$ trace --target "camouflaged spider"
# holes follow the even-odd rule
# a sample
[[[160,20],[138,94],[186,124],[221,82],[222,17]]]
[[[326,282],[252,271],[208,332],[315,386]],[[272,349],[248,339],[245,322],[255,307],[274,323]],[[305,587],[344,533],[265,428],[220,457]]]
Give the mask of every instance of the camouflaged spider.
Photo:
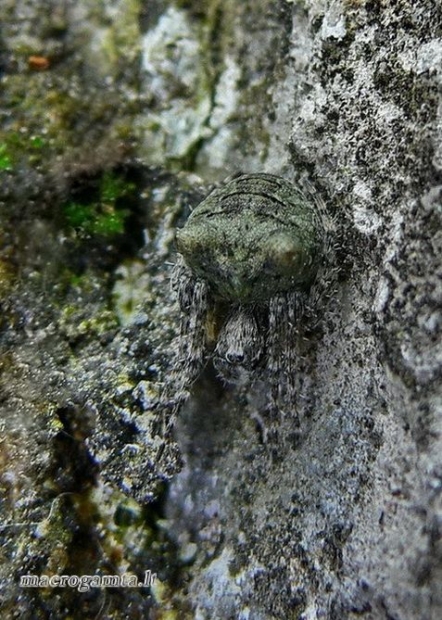
[[[273,175],[261,173],[239,175],[229,179],[213,191],[194,209],[184,227],[178,230],[176,240],[179,257],[174,270],[173,280],[182,314],[180,349],[181,363],[175,402],[185,400],[189,387],[200,371],[207,350],[211,353],[214,367],[227,382],[240,382],[244,377],[256,372],[269,378],[270,401],[276,403],[283,397],[285,402],[292,402],[294,397],[294,340],[299,319],[310,303],[327,248],[329,232],[322,203],[281,178]]]

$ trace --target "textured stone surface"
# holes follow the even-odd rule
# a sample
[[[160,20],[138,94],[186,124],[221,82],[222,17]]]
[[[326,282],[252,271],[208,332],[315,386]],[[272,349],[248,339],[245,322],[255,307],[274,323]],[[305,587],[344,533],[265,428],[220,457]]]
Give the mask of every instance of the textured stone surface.
[[[277,459],[273,464],[257,441],[252,419],[231,403],[232,393],[207,405],[205,385],[187,411],[194,430],[189,433],[191,448],[186,471],[175,480],[170,510],[182,538],[200,541],[199,570],[193,574],[190,590],[202,617],[281,618],[437,618],[441,612],[440,582],[441,490],[441,269],[439,164],[440,136],[440,9],[430,3],[318,3],[293,4],[293,23],[282,77],[270,88],[273,116],[269,129],[268,170],[280,164],[285,128],[291,125],[290,156],[282,167],[290,177],[307,173],[321,191],[341,230],[341,278],[336,295],[323,310],[321,330],[304,335],[309,341],[300,346],[298,428],[292,411],[282,420]],[[183,497],[193,497],[184,514],[178,507]],[[255,412],[260,398],[249,395],[248,407]],[[199,515],[198,527],[188,526]]]
[[[2,446],[1,450],[1,600],[4,615],[28,618],[64,617],[109,618],[356,619],[435,620],[441,616],[442,448],[441,105],[442,11],[435,1],[370,2],[345,0],[176,3],[138,1],[41,3],[4,0],[0,59],[3,94],[0,106],[1,243],[0,288]],[[239,170],[268,172],[314,185],[336,222],[340,271],[335,293],[319,303],[317,320],[303,321],[292,352],[296,353],[296,406],[280,415],[277,444],[266,442],[265,382],[233,386],[220,382],[209,361],[178,417],[174,439],[167,439],[160,463],[155,461],[165,415],[162,388],[179,366],[175,346],[179,317],[168,286],[168,263],[173,260],[173,232],[203,195],[201,177],[208,186]],[[148,568],[158,572],[157,586],[149,590],[24,590],[17,587],[19,574],[86,574],[131,571],[140,576]],[[49,68],[40,71],[28,60],[31,55],[49,59]],[[181,457],[185,466],[162,488],[158,481],[178,470]],[[111,191],[105,179],[119,179]]]

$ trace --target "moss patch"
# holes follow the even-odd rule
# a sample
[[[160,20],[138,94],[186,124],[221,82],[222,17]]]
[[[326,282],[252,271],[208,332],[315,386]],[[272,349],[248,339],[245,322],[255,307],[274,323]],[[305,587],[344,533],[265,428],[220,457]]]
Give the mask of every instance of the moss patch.
[[[131,213],[126,204],[134,198],[135,185],[112,172],[105,172],[101,178],[96,189],[92,188],[89,193],[77,200],[69,200],[61,207],[67,226],[73,228],[81,234],[106,237],[113,237],[124,232],[126,218]]]

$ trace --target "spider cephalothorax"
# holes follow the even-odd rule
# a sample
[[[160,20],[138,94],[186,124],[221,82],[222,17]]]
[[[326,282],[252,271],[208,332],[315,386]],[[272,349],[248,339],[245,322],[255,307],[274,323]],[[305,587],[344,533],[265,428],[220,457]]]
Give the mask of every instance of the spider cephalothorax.
[[[288,396],[293,389],[293,342],[297,324],[323,260],[324,248],[327,244],[323,213],[316,200],[287,181],[273,174],[242,174],[232,178],[216,189],[194,209],[184,227],[177,231],[177,248],[180,255],[174,279],[183,316],[181,354],[183,364],[182,387],[195,377],[207,349],[211,350],[214,366],[227,381],[238,380],[240,376],[259,367],[271,377],[273,399],[282,389]]]

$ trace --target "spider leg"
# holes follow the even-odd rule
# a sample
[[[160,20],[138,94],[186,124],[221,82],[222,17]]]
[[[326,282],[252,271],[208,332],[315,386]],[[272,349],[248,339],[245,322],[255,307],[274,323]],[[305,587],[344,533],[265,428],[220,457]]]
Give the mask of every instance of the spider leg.
[[[208,291],[205,283],[195,278],[180,256],[172,272],[172,287],[176,294],[181,311],[180,332],[176,345],[177,349],[177,362],[172,370],[166,390],[166,402],[170,411],[165,432],[170,433],[173,428],[178,411],[189,395],[190,387],[197,377],[203,364],[205,345],[205,330],[208,307]]]
[[[306,301],[306,294],[296,291],[277,294],[269,301],[269,314],[267,340],[267,367],[270,386],[270,411],[279,412],[283,406],[293,409],[295,404],[296,388],[296,378],[295,374],[296,364],[296,343],[299,320],[303,313]]]

